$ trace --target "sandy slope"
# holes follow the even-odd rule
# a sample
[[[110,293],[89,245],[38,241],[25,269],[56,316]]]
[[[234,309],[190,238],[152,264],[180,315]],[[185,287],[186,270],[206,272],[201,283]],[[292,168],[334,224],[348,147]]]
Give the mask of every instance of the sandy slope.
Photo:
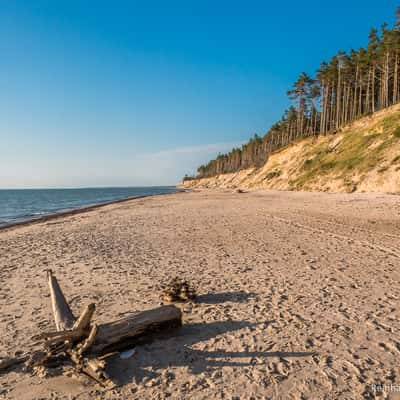
[[[196,304],[183,306],[185,325],[177,336],[139,348],[136,355],[128,360],[114,360],[110,371],[121,380],[122,387],[104,394],[99,388],[66,377],[42,379],[16,371],[0,376],[0,397],[20,400],[38,398],[220,399],[249,398],[342,399],[373,398],[369,388],[372,383],[400,384],[400,286],[400,197],[379,194],[334,194],[262,191],[243,194],[219,191],[206,191],[156,197],[108,206],[94,211],[29,226],[15,228],[0,233],[0,307],[0,348],[3,355],[32,346],[31,337],[52,326],[48,294],[43,271],[51,266],[55,271],[76,312],[91,300],[98,304],[98,321],[106,321],[126,312],[155,306],[160,302],[154,288],[163,279],[178,273],[195,282],[201,295]]]
[[[261,168],[250,168],[206,178],[184,181],[181,186],[187,188],[238,188],[317,191],[330,192],[375,192],[400,193],[400,104],[387,108],[367,117],[364,117],[345,127],[335,134],[299,140],[276,152],[271,154],[266,163]]]

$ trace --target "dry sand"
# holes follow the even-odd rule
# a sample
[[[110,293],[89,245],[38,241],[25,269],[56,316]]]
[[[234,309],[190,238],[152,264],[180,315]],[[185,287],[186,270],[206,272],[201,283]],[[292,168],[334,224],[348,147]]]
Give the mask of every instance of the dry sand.
[[[51,329],[53,324],[44,270],[50,267],[54,270],[76,313],[88,302],[95,301],[98,307],[96,317],[99,322],[113,319],[127,312],[158,306],[160,300],[155,287],[161,281],[178,274],[194,282],[200,295],[197,303],[182,305],[185,325],[175,336],[138,348],[134,356],[127,360],[114,359],[111,363],[111,372],[122,383],[119,388],[106,392],[90,383],[79,382],[67,377],[39,378],[16,370],[0,376],[0,397],[19,400],[52,398],[67,399],[262,399],[344,399],[375,398],[369,385],[382,383],[400,385],[400,285],[400,197],[380,194],[334,194],[264,191],[239,194],[228,191],[202,191],[142,199],[111,205],[92,211],[0,232],[0,352],[0,356],[32,348],[32,336]]]

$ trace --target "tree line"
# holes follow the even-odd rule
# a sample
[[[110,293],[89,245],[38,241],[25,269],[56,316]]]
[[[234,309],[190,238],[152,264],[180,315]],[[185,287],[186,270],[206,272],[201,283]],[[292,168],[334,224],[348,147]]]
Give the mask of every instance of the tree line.
[[[262,137],[255,135],[240,148],[235,148],[226,154],[219,154],[216,158],[198,168],[198,178],[232,172],[251,167],[259,167],[265,164],[270,154],[301,138],[335,133],[338,129],[360,117],[390,106],[400,101],[399,65],[400,61],[400,7],[396,13],[396,21],[393,27],[389,29],[387,24],[383,24],[380,30],[371,29],[367,46],[347,53],[340,51],[327,62],[323,62],[313,78],[303,71],[287,94],[293,105],[285,111],[281,119]]]

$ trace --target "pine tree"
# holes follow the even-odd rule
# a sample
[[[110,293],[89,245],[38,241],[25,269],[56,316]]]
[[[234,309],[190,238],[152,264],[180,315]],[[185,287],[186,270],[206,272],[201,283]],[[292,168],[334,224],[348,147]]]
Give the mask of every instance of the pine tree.
[[[396,21],[393,29],[388,29],[387,23],[382,25],[380,33],[374,28],[370,30],[368,44],[365,49],[352,50],[347,54],[340,51],[327,62],[322,62],[314,80],[304,71],[299,77],[287,93],[289,97],[296,104],[285,111],[281,119],[271,127],[269,131],[262,137],[255,135],[245,144],[240,148],[236,148],[226,154],[220,154],[213,160],[198,168],[198,177],[206,177],[252,167],[259,167],[265,163],[271,153],[302,137],[314,135],[324,135],[336,131],[348,123],[363,115],[371,113],[396,103],[400,100],[399,66],[400,60],[400,6],[396,11]]]

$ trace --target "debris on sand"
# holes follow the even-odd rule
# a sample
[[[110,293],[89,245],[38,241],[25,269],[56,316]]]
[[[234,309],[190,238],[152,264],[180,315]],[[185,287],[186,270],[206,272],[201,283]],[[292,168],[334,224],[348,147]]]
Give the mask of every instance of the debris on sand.
[[[132,346],[141,343],[151,341],[161,331],[181,326],[182,322],[181,310],[173,305],[165,306],[132,314],[118,320],[103,324],[91,323],[95,310],[95,304],[90,304],[85,307],[79,318],[75,318],[53,272],[48,269],[47,274],[56,331],[43,333],[36,338],[42,340],[44,349],[15,358],[9,358],[0,361],[0,370],[9,369],[18,364],[24,364],[25,369],[43,377],[50,376],[63,366],[72,367],[74,374],[85,374],[103,386],[109,388],[116,386],[106,371],[106,359],[121,352],[121,359],[130,358],[134,353]]]
[[[161,299],[166,302],[184,302],[193,300],[197,297],[194,287],[186,280],[182,279],[178,277],[175,277],[165,284],[160,285],[161,293]]]

